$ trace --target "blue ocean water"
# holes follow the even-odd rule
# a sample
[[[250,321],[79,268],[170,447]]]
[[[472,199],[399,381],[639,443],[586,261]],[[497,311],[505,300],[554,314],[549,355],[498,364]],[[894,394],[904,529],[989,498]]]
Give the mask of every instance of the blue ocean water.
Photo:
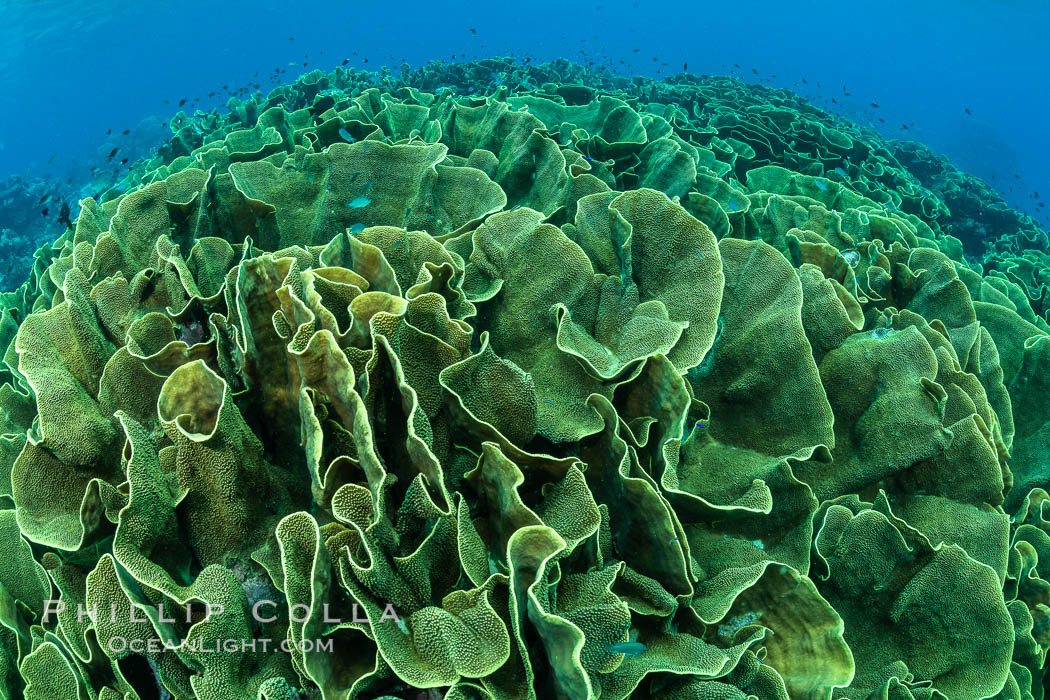
[[[1046,89],[1050,60],[1050,4],[1039,0],[1007,0],[992,2],[935,0],[846,3],[817,0],[710,3],[608,0],[529,6],[515,3],[321,2],[307,6],[276,2],[114,2],[90,6],[52,0],[25,2],[7,0],[0,7],[0,177],[44,178],[57,184],[70,203],[103,190],[120,170],[171,136],[166,123],[178,109],[221,109],[230,94],[266,90],[314,69],[330,69],[341,64],[364,69],[501,56],[543,61],[561,57],[622,73],[658,77],[686,70],[698,74],[729,74],[766,85],[792,89],[815,104],[877,130],[887,137],[918,140],[989,183],[1014,207],[1050,227],[1050,209],[1040,203],[1050,196],[1050,90]],[[0,212],[0,227],[17,232],[58,214],[59,204],[47,208]]]

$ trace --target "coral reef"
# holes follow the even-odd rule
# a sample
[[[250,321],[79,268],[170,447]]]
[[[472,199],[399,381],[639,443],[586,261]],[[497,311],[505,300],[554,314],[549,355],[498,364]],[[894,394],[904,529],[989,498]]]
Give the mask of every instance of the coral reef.
[[[660,83],[594,74],[564,62],[540,67],[488,61],[397,73],[315,72],[255,100],[230,100],[230,114],[177,115],[171,142],[98,201],[85,199],[74,227],[37,253],[29,281],[0,298],[0,697],[100,699],[515,698],[1042,698],[1050,625],[1050,456],[1050,331],[1043,302],[1050,272],[1046,233],[1002,220],[992,238],[959,237],[955,209],[983,192],[957,185],[951,198],[899,150],[784,93],[727,79],[680,76]]]
[[[64,230],[67,224],[60,221],[63,202],[74,203],[76,199],[68,187],[58,185],[40,178],[31,178],[15,175],[0,181],[0,259],[4,263],[0,270],[0,292],[16,289],[27,279],[35,259],[35,254],[41,246],[48,247]]]

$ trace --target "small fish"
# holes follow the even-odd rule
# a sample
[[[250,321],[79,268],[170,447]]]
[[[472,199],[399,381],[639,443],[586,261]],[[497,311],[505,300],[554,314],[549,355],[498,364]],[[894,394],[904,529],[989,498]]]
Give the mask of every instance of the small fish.
[[[548,400],[544,400],[545,401],[543,403],[554,406],[556,404],[552,401]]]
[[[728,207],[730,212],[737,212],[739,211],[739,207],[736,203],[735,201],[731,201],[729,202],[728,203]]]
[[[605,650],[615,654],[622,654],[630,656],[640,654],[647,651],[647,646],[641,642],[633,641],[617,643],[607,646]]]
[[[58,223],[64,223],[70,228],[74,227],[69,217],[70,213],[70,209],[68,204],[64,202],[61,206],[59,215],[57,219]]]
[[[369,205],[372,200],[366,196],[362,195],[355,198],[345,205],[349,208],[362,208]]]
[[[965,113],[972,116],[972,113],[970,109],[968,108],[964,108]]]
[[[123,165],[127,163],[129,159],[128,158],[124,158],[121,160],[121,164]]]
[[[688,69],[688,62],[684,62],[683,65],[683,69],[682,67],[683,72],[687,71]]]
[[[752,68],[751,71],[753,74],[757,75],[758,73],[757,69]]]
[[[43,208],[41,213],[43,217],[47,217],[49,212],[49,208],[45,207],[46,208]]]
[[[679,541],[680,538],[678,536],[674,536],[669,542],[669,544]]]
[[[184,106],[187,101],[186,97],[179,100],[178,106],[180,107]]]
[[[122,135],[126,135],[130,134],[130,129],[125,129],[122,133]]]
[[[472,35],[475,36],[477,35],[477,31],[476,28],[471,27],[469,30]]]
[[[361,223],[356,223],[351,226],[349,230],[351,234],[357,234],[361,232],[365,229],[365,224]]]
[[[110,152],[107,157],[107,160],[112,160],[112,158],[116,155],[119,150],[119,148],[113,148]]]
[[[871,102],[870,105],[873,108],[880,108],[880,105],[874,102]]]
[[[350,135],[350,134],[344,127],[340,127],[338,131],[339,135],[346,141],[349,143],[353,143],[357,140]]]
[[[814,184],[821,190],[826,192],[828,189],[828,185],[824,180],[820,179],[815,179]]]

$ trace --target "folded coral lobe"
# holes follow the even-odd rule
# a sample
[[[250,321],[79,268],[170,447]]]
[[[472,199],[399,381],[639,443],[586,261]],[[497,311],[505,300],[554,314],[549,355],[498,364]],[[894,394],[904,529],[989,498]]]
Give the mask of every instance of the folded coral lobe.
[[[204,121],[181,113],[171,121],[171,143],[98,201],[85,200],[74,228],[38,252],[31,276],[17,292],[0,294],[0,697],[257,699],[423,697],[491,699],[1040,697],[1050,636],[1047,436],[1050,424],[1047,234],[1007,211],[969,177],[915,145],[894,144],[785,93],[722,77],[625,80],[571,65],[489,61],[384,75],[319,70]],[[988,241],[962,212],[994,211],[1019,232]]]

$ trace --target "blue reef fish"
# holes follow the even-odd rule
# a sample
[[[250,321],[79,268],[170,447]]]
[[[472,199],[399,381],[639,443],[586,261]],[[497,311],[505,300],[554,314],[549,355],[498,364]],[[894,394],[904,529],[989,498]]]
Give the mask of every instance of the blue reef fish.
[[[606,647],[606,650],[615,654],[624,654],[630,656],[640,654],[647,651],[647,646],[641,642],[633,641],[614,643]]]
[[[353,143],[357,140],[350,135],[350,134],[344,127],[340,127],[338,131],[339,135],[346,141],[349,143]]]
[[[369,205],[372,200],[366,196],[362,195],[355,198],[345,205],[349,208],[362,208]]]
[[[356,234],[362,232],[365,228],[365,224],[361,223],[356,223],[351,226],[349,230],[351,234]]]
[[[814,183],[820,190],[824,191],[828,191],[828,185],[824,180],[820,179],[814,179]]]
[[[832,170],[837,173],[843,177],[848,177],[848,175],[844,168],[840,167],[837,167]]]
[[[729,201],[728,204],[728,208],[730,212],[737,212],[739,211],[739,207],[736,203],[735,201]]]

